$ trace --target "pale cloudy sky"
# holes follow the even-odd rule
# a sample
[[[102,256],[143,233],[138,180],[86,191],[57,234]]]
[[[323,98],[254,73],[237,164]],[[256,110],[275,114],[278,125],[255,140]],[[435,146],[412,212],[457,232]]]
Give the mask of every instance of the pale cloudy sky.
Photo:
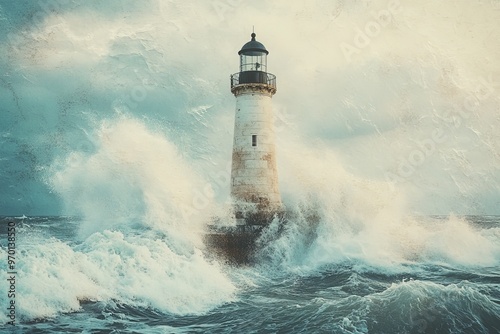
[[[229,74],[239,71],[237,51],[249,40],[253,25],[258,38],[269,50],[268,71],[277,75],[278,92],[273,99],[276,113],[278,163],[282,190],[285,199],[319,173],[326,174],[322,179],[332,183],[331,191],[369,183],[404,196],[411,212],[422,213],[500,214],[500,42],[500,0],[458,1],[248,1],[238,0],[202,1],[77,1],[53,0],[43,7],[37,1],[0,1],[0,29],[8,33],[0,35],[0,131],[2,144],[0,148],[0,214],[60,214],[62,209],[61,199],[47,185],[51,165],[74,151],[92,154],[100,144],[96,131],[102,122],[124,115],[144,123],[150,131],[160,134],[177,147],[186,161],[204,178],[226,166],[231,154],[234,99],[229,90]],[[336,176],[348,179],[344,183],[335,181]],[[299,164],[296,156],[305,157]]]

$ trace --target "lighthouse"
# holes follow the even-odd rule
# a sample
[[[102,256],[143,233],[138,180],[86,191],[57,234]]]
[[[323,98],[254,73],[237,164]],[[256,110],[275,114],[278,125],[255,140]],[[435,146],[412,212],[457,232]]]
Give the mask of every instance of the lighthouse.
[[[274,218],[278,216],[280,225],[284,217],[284,212],[278,185],[275,146],[275,136],[273,120],[272,97],[276,92],[276,76],[267,72],[267,57],[269,53],[262,43],[256,41],[256,33],[251,33],[251,40],[244,45],[238,53],[240,58],[239,72],[231,75],[231,91],[236,98],[236,102],[230,190],[237,225],[219,225],[220,219],[215,219],[214,224],[210,224],[204,239],[208,249],[214,254],[221,257],[234,264],[249,264],[254,262],[256,253],[261,245],[257,241],[266,227]]]
[[[239,57],[239,72],[231,75],[231,91],[236,99],[233,148],[232,154],[231,185],[230,193],[234,204],[235,214],[238,225],[264,225],[277,213],[282,212],[282,204],[279,189],[275,148],[275,136],[273,119],[272,96],[277,92],[276,81],[276,76],[267,71],[267,57],[269,53],[263,44],[256,40],[256,33],[251,33],[251,40],[244,45],[238,53]]]

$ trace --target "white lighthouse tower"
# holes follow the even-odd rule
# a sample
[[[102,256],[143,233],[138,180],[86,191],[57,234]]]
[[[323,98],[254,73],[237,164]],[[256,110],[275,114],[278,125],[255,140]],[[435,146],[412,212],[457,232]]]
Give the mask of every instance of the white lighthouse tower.
[[[238,53],[240,57],[240,72],[231,75],[231,92],[236,96],[236,103],[231,178],[231,195],[234,202],[236,217],[239,224],[263,224],[265,220],[283,209],[279,190],[275,150],[275,135],[273,121],[272,97],[276,92],[276,76],[267,72],[267,58],[268,52],[263,44],[255,40],[256,34],[252,32],[251,40],[244,45]],[[254,221],[249,222],[250,215]]]

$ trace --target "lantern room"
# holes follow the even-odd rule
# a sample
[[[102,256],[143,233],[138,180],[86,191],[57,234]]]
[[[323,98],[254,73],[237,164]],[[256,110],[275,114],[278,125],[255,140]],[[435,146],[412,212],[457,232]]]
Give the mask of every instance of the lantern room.
[[[240,72],[231,76],[231,85],[232,89],[235,85],[248,84],[263,84],[270,85],[275,91],[275,77],[273,74],[267,73],[267,58],[268,52],[263,44],[255,40],[256,34],[252,32],[251,36],[251,40],[244,45],[238,53],[240,57]]]
[[[238,53],[240,56],[240,72],[251,71],[258,71],[267,72],[267,58],[268,52],[263,44],[255,40],[256,34],[252,32],[251,37],[251,41],[247,42]]]

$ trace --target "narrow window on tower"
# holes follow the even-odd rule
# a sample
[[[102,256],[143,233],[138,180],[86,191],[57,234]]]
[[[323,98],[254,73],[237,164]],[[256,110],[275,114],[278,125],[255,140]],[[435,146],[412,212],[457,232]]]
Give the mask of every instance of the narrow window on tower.
[[[257,135],[252,135],[252,146],[255,146],[253,147],[257,146]]]

